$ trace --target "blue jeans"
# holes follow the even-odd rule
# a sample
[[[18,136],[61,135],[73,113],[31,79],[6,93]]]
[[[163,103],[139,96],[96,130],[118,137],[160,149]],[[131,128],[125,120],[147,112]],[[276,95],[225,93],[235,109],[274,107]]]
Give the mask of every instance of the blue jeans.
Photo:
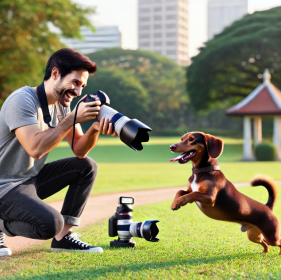
[[[5,230],[3,230],[8,236],[21,236],[34,239],[49,239],[60,233],[65,223],[75,226],[80,225],[80,217],[82,213],[92,189],[97,173],[97,164],[92,159],[88,157],[81,159],[75,157],[71,158],[67,158],[45,164],[36,177],[33,177],[24,183],[14,188],[0,199],[0,219],[2,219]],[[45,202],[43,200],[60,191],[69,185],[69,187],[60,213]]]

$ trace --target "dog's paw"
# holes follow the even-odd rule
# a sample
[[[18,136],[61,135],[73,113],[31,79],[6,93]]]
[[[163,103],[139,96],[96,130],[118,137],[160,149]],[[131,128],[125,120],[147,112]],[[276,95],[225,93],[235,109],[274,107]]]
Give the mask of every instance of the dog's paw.
[[[174,201],[171,206],[171,210],[173,210],[174,211],[179,209],[179,207],[177,205],[177,201]]]

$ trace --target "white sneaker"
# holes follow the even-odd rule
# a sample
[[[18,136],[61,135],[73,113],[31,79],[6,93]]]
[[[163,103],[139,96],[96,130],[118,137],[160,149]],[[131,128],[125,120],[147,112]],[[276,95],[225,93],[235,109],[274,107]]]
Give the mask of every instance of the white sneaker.
[[[5,234],[1,231],[0,232],[0,257],[3,256],[12,255],[12,251],[8,248],[5,245],[5,236],[4,238]]]

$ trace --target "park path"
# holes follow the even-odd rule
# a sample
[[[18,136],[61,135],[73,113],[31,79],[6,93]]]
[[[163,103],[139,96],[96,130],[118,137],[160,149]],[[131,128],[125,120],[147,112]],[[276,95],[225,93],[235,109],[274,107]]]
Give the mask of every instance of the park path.
[[[132,196],[135,198],[135,202],[134,206],[139,206],[163,201],[173,199],[177,191],[181,189],[185,189],[187,187],[171,187],[173,188],[168,188],[148,190],[134,191],[130,191],[119,193],[99,195],[90,197],[85,208],[81,218],[81,223],[79,227],[80,228],[93,224],[106,218],[113,216],[118,205],[118,199],[120,195],[128,196]],[[27,248],[33,245],[39,244],[44,241],[39,240],[29,239],[22,237],[6,237],[6,244],[14,253]],[[62,205],[62,201],[48,203],[60,212]],[[243,182],[239,183],[233,183],[237,187],[241,187],[250,186],[249,182]],[[281,183],[281,181],[276,181],[277,183]],[[77,231],[77,228],[74,230]]]

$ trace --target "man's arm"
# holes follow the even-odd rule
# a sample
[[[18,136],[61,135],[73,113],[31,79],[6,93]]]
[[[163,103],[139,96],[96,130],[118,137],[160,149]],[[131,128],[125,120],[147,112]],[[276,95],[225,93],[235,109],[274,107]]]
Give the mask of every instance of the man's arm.
[[[113,127],[112,123],[109,123],[109,119],[106,119],[102,118],[100,122],[95,122],[88,130],[84,135],[83,133],[80,124],[76,124],[75,129],[75,136],[73,146],[73,151],[75,155],[79,158],[85,158],[90,150],[95,147],[96,143],[97,143],[100,132],[102,132],[102,134],[111,135],[116,137],[117,136],[116,132],[113,132]],[[71,129],[67,134],[65,137],[66,141],[68,142],[71,147],[72,145],[73,129]]]
[[[71,112],[54,128],[43,131],[40,130],[39,124],[33,124],[20,127],[15,129],[15,133],[19,141],[25,150],[29,155],[35,159],[38,159],[53,149],[64,139],[71,129],[73,124],[74,118],[74,112]],[[80,105],[77,114],[76,122],[85,122],[94,119],[98,113],[99,109],[100,101],[96,101],[94,102],[84,103]],[[95,106],[97,107],[90,107]]]
[[[60,122],[57,127],[43,131],[41,131],[38,124],[34,124],[21,127],[15,129],[15,133],[17,138],[25,150],[29,155],[35,159],[39,159],[40,158],[58,145],[64,138],[71,128],[73,124],[73,116],[70,114]]]

